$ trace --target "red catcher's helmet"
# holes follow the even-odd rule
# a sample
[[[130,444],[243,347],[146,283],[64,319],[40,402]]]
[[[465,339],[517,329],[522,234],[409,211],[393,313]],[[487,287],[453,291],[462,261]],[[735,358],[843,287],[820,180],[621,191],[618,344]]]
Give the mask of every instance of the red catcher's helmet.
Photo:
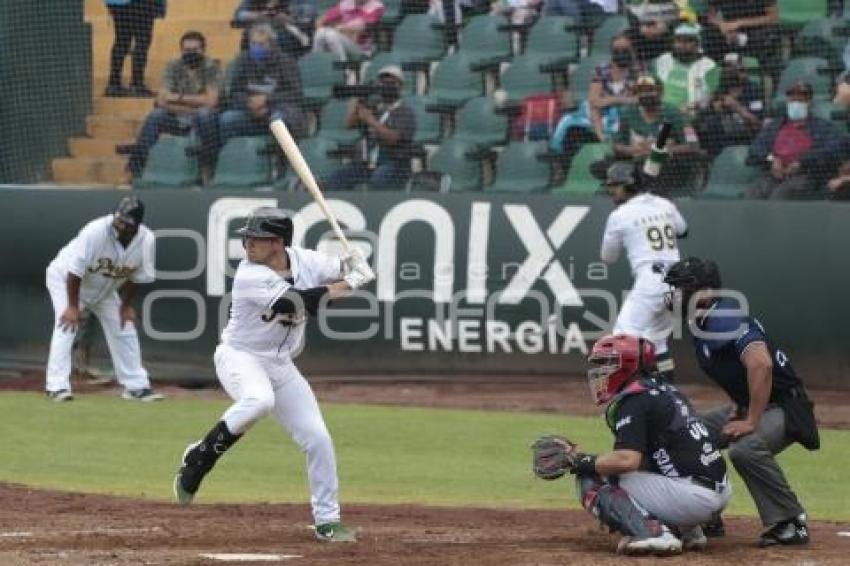
[[[607,402],[615,396],[635,373],[653,370],[656,363],[654,345],[648,340],[635,336],[620,334],[601,338],[593,346],[588,361],[591,366],[587,371],[587,375],[592,397],[597,405],[601,405]]]

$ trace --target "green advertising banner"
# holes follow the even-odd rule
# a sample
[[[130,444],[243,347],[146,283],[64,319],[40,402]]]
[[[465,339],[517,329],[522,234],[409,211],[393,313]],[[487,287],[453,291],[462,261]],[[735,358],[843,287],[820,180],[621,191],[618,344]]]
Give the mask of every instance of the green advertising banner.
[[[572,200],[551,196],[464,194],[386,194],[350,193],[328,195],[328,201],[350,236],[367,254],[379,277],[362,296],[342,300],[311,323],[300,363],[307,371],[394,376],[405,374],[446,375],[469,373],[499,375],[554,374],[573,375],[583,371],[587,350],[595,338],[610,331],[631,280],[625,257],[612,267],[599,261],[599,248],[606,217],[613,207],[607,199]],[[725,286],[741,291],[772,337],[781,343],[808,382],[841,385],[850,360],[847,302],[838,291],[850,287],[850,270],[839,258],[841,243],[850,241],[850,207],[837,203],[796,203],[687,201],[678,203],[690,226],[690,237],[680,242],[683,254],[714,258],[721,267]],[[232,274],[242,255],[241,241],[234,232],[258,206],[275,206],[293,211],[296,244],[334,254],[341,250],[315,202],[305,193],[222,193],[211,191],[152,191],[139,194],[147,206],[145,222],[157,235],[157,282],[142,289],[137,306],[144,359],[154,376],[212,378],[211,355],[227,317]],[[110,211],[122,194],[114,191],[7,189],[0,190],[3,294],[0,298],[2,356],[6,362],[44,364],[53,316],[44,281],[46,265],[86,222]],[[697,379],[687,328],[676,328],[673,351],[683,380]]]

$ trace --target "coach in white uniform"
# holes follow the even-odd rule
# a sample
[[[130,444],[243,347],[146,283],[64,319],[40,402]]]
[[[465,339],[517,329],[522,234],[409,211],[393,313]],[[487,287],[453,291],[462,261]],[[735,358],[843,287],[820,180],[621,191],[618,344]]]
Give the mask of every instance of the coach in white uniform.
[[[147,371],[142,367],[139,341],[134,322],[135,312],[132,304],[137,284],[154,282],[155,237],[143,224],[144,204],[133,195],[121,199],[114,213],[95,219],[82,228],[78,235],[65,246],[48,266],[46,282],[55,313],[55,319],[46,374],[46,392],[52,400],[59,402],[73,399],[70,380],[73,345],[82,311],[90,311],[100,321],[119,383],[124,386],[123,398],[130,400],[151,401],[162,399],[151,388]]]
[[[668,349],[667,340],[673,330],[673,317],[665,303],[665,295],[670,289],[662,280],[668,268],[680,259],[677,239],[685,236],[687,232],[686,222],[674,204],[665,198],[641,191],[639,175],[632,162],[615,162],[609,167],[605,184],[617,208],[608,216],[600,252],[601,259],[607,263],[615,263],[625,247],[634,280],[633,287],[624,302],[613,329],[613,333],[640,336],[654,342],[659,373],[666,379],[672,379],[674,365]]]
[[[214,355],[217,377],[234,402],[202,440],[188,445],[173,485],[178,504],[190,504],[203,478],[213,467],[218,458],[258,420],[270,412],[305,453],[317,539],[322,541],[347,542],[354,540],[354,534],[341,524],[338,498],[338,480],[333,444],[312,389],[291,359],[302,347],[306,318],[327,305],[327,300],[341,297],[373,280],[375,275],[359,251],[340,259],[290,246],[293,230],[292,220],[276,208],[259,208],[240,231],[247,257],[239,265],[234,278],[230,318]]]

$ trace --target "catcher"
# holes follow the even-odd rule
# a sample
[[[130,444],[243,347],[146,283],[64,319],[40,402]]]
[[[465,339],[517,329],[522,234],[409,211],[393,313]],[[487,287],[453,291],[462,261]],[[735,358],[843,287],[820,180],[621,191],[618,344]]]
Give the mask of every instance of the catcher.
[[[707,428],[697,417],[688,399],[674,386],[657,380],[654,348],[651,342],[634,336],[620,334],[602,338],[594,344],[589,360],[588,379],[596,405],[606,404],[605,419],[615,438],[613,451],[597,455],[579,452],[575,443],[559,436],[543,436],[532,445],[534,474],[543,479],[554,480],[569,472],[576,475],[581,505],[612,530],[624,535],[617,548],[617,553],[629,555],[677,555],[684,549],[697,550],[705,547],[707,540],[699,526],[725,507],[731,495],[731,487],[726,478],[726,464]]]

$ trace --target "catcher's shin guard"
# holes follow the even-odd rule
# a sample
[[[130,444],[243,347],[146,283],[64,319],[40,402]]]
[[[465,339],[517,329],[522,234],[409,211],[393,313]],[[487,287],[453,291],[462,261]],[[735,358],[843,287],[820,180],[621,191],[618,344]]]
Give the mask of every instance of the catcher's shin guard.
[[[638,504],[625,490],[618,486],[604,481],[598,476],[579,476],[577,480],[581,502],[584,508],[613,531],[617,531],[624,535],[643,539],[660,536],[662,532],[662,524]]]
[[[174,488],[178,501],[182,504],[189,504],[198,489],[204,476],[212,469],[218,458],[236,442],[242,435],[234,435],[228,430],[224,421],[219,421],[207,434],[201,441],[189,446],[184,454],[180,469],[175,480]]]

